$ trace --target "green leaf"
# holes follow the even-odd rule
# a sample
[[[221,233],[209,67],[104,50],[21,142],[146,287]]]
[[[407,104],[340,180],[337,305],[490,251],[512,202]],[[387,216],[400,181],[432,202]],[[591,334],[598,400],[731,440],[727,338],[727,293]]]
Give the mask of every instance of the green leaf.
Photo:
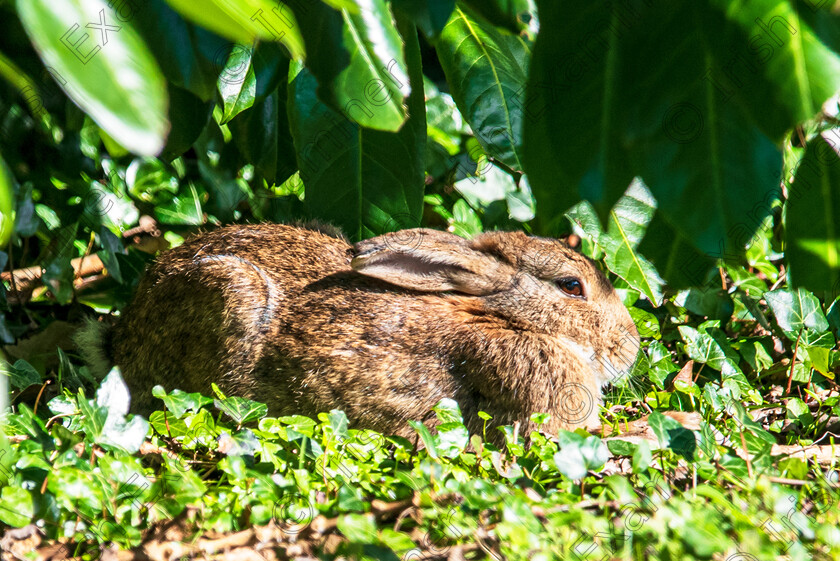
[[[520,103],[524,111],[524,163],[536,198],[541,221],[550,224],[582,199],[589,201],[602,221],[606,222],[610,210],[634,177],[623,129],[628,103],[626,88],[630,85],[622,75],[624,45],[623,8],[615,3],[596,1],[571,7],[547,0],[538,2],[541,26],[534,49],[527,89],[521,96]],[[598,48],[589,40],[598,37]]]
[[[826,331],[828,327],[828,322],[822,311],[819,300],[813,294],[802,288],[796,290],[778,289],[764,295],[765,299],[772,310],[780,327],[787,332],[792,332],[794,340],[801,329],[806,328],[819,332]]]
[[[726,322],[731,317],[734,310],[734,304],[727,291],[720,288],[705,288],[701,289],[693,288],[688,290],[682,291],[675,298],[674,303],[687,309],[693,313]]]
[[[532,109],[525,120],[525,163],[541,212],[549,207],[555,184],[586,185],[598,196],[606,192],[613,199],[627,177],[624,166],[643,178],[657,200],[659,213],[678,233],[710,258],[738,258],[778,198],[779,151],[773,143],[800,120],[813,117],[822,102],[840,86],[836,55],[820,44],[809,27],[800,23],[788,4],[770,0],[731,7],[729,2],[673,4],[663,11],[649,7],[627,11],[615,3],[595,2],[570,10],[550,1],[540,2],[542,31],[535,46],[526,105]],[[586,128],[599,130],[598,142],[582,142],[587,153],[565,160],[566,140]],[[663,48],[682,54],[652,68],[648,61],[658,60]],[[791,21],[776,18],[770,33],[767,24],[781,10]],[[544,219],[548,224],[562,208],[556,207]],[[606,168],[597,165],[605,153]],[[782,30],[790,23],[797,33]],[[593,36],[599,39],[599,48],[593,48]],[[613,142],[613,152],[603,148]]]
[[[486,153],[516,171],[522,171],[521,157],[522,141],[521,135],[522,111],[519,99],[526,83],[530,53],[529,44],[521,37],[502,34],[491,25],[479,21],[467,10],[459,5],[436,43],[436,50],[454,99],[461,113],[469,123],[478,141]]]
[[[352,542],[367,544],[373,544],[377,542],[376,522],[372,514],[348,514],[338,518],[337,523],[337,528],[346,538]]]
[[[840,137],[840,130],[832,129],[817,136],[807,144],[805,154],[795,168],[793,181],[788,184],[788,199],[786,207],[785,256],[789,265],[790,285],[794,287],[800,286],[815,291],[837,291],[840,284],[840,186],[840,157],[836,151],[837,142]]]
[[[622,278],[632,287],[640,291],[656,306],[662,302],[664,282],[655,269],[636,249],[641,240],[647,225],[655,209],[655,203],[648,192],[640,182],[634,182],[628,189],[626,195],[621,198],[610,213],[607,232],[602,231],[598,220],[589,204],[585,202],[581,203],[568,213],[567,217],[583,229],[586,234],[591,236],[605,252],[605,260],[611,271]]]
[[[463,0],[468,5],[489,22],[502,27],[515,34],[519,34],[524,29],[528,28],[536,14],[536,8],[534,0]]]
[[[680,325],[678,329],[681,336],[686,345],[685,351],[691,359],[703,364],[707,364],[711,367],[725,374],[730,374],[740,372],[737,366],[737,355],[732,352],[725,340],[719,341],[706,332],[700,331],[690,326]]]
[[[5,161],[0,156],[0,246],[4,247],[12,232],[15,220],[12,213],[13,209],[14,193],[14,180],[6,165]]]
[[[394,24],[389,4],[384,0],[351,0],[356,10],[343,9],[339,11],[319,2],[294,5],[295,12],[301,22],[308,53],[306,67],[317,80],[319,99],[360,127],[393,132],[400,130],[412,110],[403,106],[411,92],[419,90],[422,97],[422,78],[411,79],[411,63],[406,66],[408,55],[404,58],[402,47],[403,39]],[[407,42],[407,48],[416,41],[413,27],[402,34]]]
[[[656,436],[661,446],[670,448],[675,452],[683,456],[690,461],[694,461],[694,453],[696,449],[696,439],[694,433],[682,426],[679,422],[672,418],[664,415],[657,411],[653,411],[648,418],[648,424]]]
[[[203,28],[186,21],[163,0],[148,0],[133,13],[133,21],[158,62],[164,75],[170,83],[193,94],[205,102],[213,100],[215,96],[217,77],[232,46],[230,42]],[[170,121],[173,115],[170,111]]]
[[[204,130],[212,115],[214,105],[212,101],[204,102],[192,93],[169,82],[168,89],[170,102],[169,113],[169,119],[171,123],[171,129],[167,138],[166,145],[160,157],[163,160],[169,162],[182,155],[190,149]]]
[[[179,190],[179,182],[174,170],[156,158],[135,158],[126,169],[125,181],[131,195],[141,201],[158,205],[172,200]]]
[[[329,420],[333,435],[338,437],[342,437],[346,438],[348,434],[348,420],[345,413],[343,411],[334,409],[329,414]]]
[[[639,252],[648,259],[667,282],[669,286],[676,289],[703,285],[710,272],[716,269],[715,260],[697,249],[690,240],[676,229],[664,218],[663,213],[656,211],[649,223],[645,235],[638,248]]]
[[[252,109],[242,112],[228,123],[235,143],[243,157],[254,166],[256,174],[270,185],[280,185],[296,172],[297,165],[293,140],[290,133],[286,102],[288,89],[286,80],[280,80],[278,88],[263,100],[255,103]],[[288,74],[288,65],[284,73]]]
[[[659,321],[656,316],[644,310],[632,306],[627,309],[642,338],[649,338],[660,339],[661,337]]]
[[[485,223],[489,228],[488,217],[488,212],[496,204],[503,203],[507,209],[506,216],[521,222],[525,222],[534,218],[533,201],[528,190],[526,178],[522,177],[521,186],[517,186],[515,178],[495,165],[489,164],[484,166],[483,173],[479,176],[468,176],[455,183],[455,188],[472,207],[485,213]]]
[[[223,432],[219,437],[218,448],[229,457],[242,456],[253,456],[255,452],[261,450],[261,445],[252,431],[245,429],[231,433]]]
[[[161,385],[156,385],[152,390],[152,395],[163,400],[165,407],[177,418],[182,418],[189,409],[197,413],[203,405],[212,403],[213,400],[198,393],[189,393],[176,389],[167,394]]]
[[[437,431],[436,446],[439,453],[444,457],[455,458],[463,451],[469,443],[470,434],[464,425],[460,422],[450,422],[441,424],[436,427]]]
[[[421,30],[428,39],[434,39],[440,35],[455,7],[455,0],[394,0],[393,3],[395,9],[404,14]]]
[[[0,521],[14,528],[18,528],[26,526],[31,520],[34,515],[34,502],[30,492],[20,487],[4,486],[0,492]]]
[[[32,0],[16,3],[18,15],[26,31],[47,67],[53,69],[58,82],[69,97],[91,116],[98,125],[122,146],[138,154],[155,155],[161,151],[169,125],[166,116],[166,95],[164,79],[156,62],[130,21],[120,21],[104,0]]]
[[[440,423],[454,423],[459,424],[463,422],[463,420],[459,406],[457,402],[449,398],[444,398],[433,407],[433,409]]]
[[[560,443],[560,451],[554,454],[553,460],[558,470],[567,477],[571,479],[582,479],[590,470],[600,470],[609,458],[609,451],[601,439],[594,436],[584,438],[576,434],[563,430],[558,436]]]
[[[195,183],[190,182],[188,185],[182,187],[179,194],[170,201],[157,205],[154,210],[155,214],[159,221],[165,224],[196,225],[200,225],[204,223],[204,213],[202,209],[201,201],[202,197],[198,187]]]
[[[411,427],[417,432],[425,446],[426,450],[430,457],[437,459],[439,457],[436,446],[436,441],[434,437],[428,429],[423,423],[417,421],[409,420],[408,422]]]
[[[134,416],[129,420],[125,420],[129,409],[130,398],[128,389],[117,367],[106,376],[96,394],[96,420],[101,419],[101,411],[105,412],[104,421],[96,438],[97,443],[118,448],[130,454],[137,452],[144,441],[149,427],[148,422],[140,416]]]
[[[288,75],[289,61],[273,43],[262,43],[254,47],[243,45],[235,45],[218,79],[218,87],[223,103],[223,112],[220,124],[226,123],[238,114],[263,100],[275,90],[281,82],[286,82]]]
[[[219,124],[225,124],[239,113],[253,105],[256,92],[256,80],[252,65],[252,48],[238,43],[232,50],[218,79],[218,88],[222,101],[222,117]]]
[[[279,41],[286,47],[293,58],[303,59],[305,52],[301,31],[294,13],[285,3],[266,0],[208,0],[200,3],[187,0],[166,0],[174,9],[200,25],[222,36],[248,45],[258,38]]]
[[[315,96],[316,83],[314,77],[304,68],[290,85],[290,121],[301,176],[305,186],[305,205],[311,215],[341,226],[351,240],[357,240],[419,224],[424,186],[425,125],[422,82],[418,44],[415,38],[407,42],[406,49],[412,84],[417,84],[407,102],[410,117],[399,132],[392,133],[361,128],[319,101]],[[409,30],[405,30],[406,37],[412,37]]]
[[[642,473],[650,467],[652,459],[652,454],[647,440],[641,440],[638,445],[632,456],[632,469],[634,474]]]
[[[214,405],[237,423],[241,425],[250,421],[260,419],[267,415],[267,405],[237,396],[214,400]]]
[[[4,361],[0,361],[0,375],[8,375],[12,386],[20,390],[24,389],[32,385],[40,385],[42,382],[42,378],[39,372],[33,366],[23,359],[19,359],[7,369],[5,367],[8,363]]]
[[[750,115],[771,138],[778,140],[795,124],[812,119],[819,111],[824,102],[836,94],[840,87],[840,53],[836,39],[836,31],[840,19],[836,14],[802,2],[785,2],[778,0],[762,0],[739,4],[738,9],[732,10],[729,0],[713,0],[710,7],[725,14],[730,25],[738,30],[711,46],[714,56],[724,60],[732,55],[732,47],[740,48],[747,66],[752,63],[760,76],[740,80],[724,70],[724,65],[713,69],[714,82],[727,93],[727,99],[733,97],[739,102],[748,101],[744,105]],[[833,42],[824,32],[828,28],[835,34]],[[711,35],[715,30],[707,28],[706,33]],[[748,40],[750,48],[745,49]]]

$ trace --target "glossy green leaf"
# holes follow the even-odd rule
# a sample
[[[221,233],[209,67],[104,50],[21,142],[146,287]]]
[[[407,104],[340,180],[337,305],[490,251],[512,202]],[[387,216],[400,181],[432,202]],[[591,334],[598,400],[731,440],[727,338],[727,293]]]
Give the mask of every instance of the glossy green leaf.
[[[693,313],[713,319],[717,319],[725,322],[731,317],[734,310],[734,304],[732,299],[728,292],[720,288],[715,288],[707,287],[705,288],[694,288],[680,292],[675,299],[674,303],[685,308]]]
[[[649,224],[645,235],[638,248],[639,252],[651,261],[661,275],[671,288],[684,288],[692,286],[702,286],[708,277],[710,272],[716,269],[716,263],[714,259],[696,249],[689,239],[679,232],[663,217],[663,213],[656,211]]]
[[[29,524],[34,514],[34,503],[32,495],[29,491],[17,486],[13,486],[5,485],[0,492],[0,503],[2,503],[2,507],[0,507],[0,521],[12,527],[23,527]]]
[[[486,153],[514,170],[522,171],[521,156],[522,143],[521,130],[522,113],[521,98],[527,77],[531,48],[525,40],[517,36],[504,35],[491,25],[478,21],[470,11],[458,6],[436,44],[436,50],[453,96],[461,113],[470,125],[477,139]]]
[[[19,359],[13,365],[4,362],[0,367],[3,367],[3,371],[0,371],[0,375],[4,376],[8,376],[12,386],[17,389],[21,390],[33,385],[42,383],[42,379],[40,374],[33,366],[23,359]]]
[[[238,148],[247,161],[253,164],[257,173],[270,184],[280,185],[297,170],[294,145],[290,134],[286,109],[285,84],[282,90],[270,95],[264,100],[232,120],[229,125]]]
[[[578,5],[570,9],[557,2],[539,2],[542,26],[534,47],[527,92],[521,95],[520,103],[523,108],[525,151],[523,158],[533,188],[542,222],[549,224],[552,217],[561,214],[582,199],[589,200],[602,222],[606,222],[610,209],[622,195],[634,176],[630,162],[624,122],[628,107],[634,100],[628,97],[628,89],[635,87],[622,74],[625,31],[622,25],[622,7],[615,3],[596,1]]]
[[[13,184],[14,180],[5,162],[0,156],[0,246],[5,246],[13,230],[15,219],[13,215],[14,205],[14,193]]]
[[[394,0],[393,3],[395,9],[406,15],[428,38],[433,39],[439,36],[450,17],[455,7],[455,0]]]
[[[438,458],[439,456],[436,447],[436,440],[427,427],[422,422],[409,420],[408,423],[415,431],[421,439],[429,455],[434,458]]]
[[[362,128],[331,109],[317,99],[315,78],[306,70],[301,71],[290,86],[290,121],[300,171],[305,187],[305,204],[310,214],[340,226],[353,241],[419,224],[424,186],[425,115],[422,93],[418,42],[414,39],[407,42],[406,49],[412,83],[417,84],[408,100],[409,119],[398,132],[393,133]],[[410,37],[411,30],[406,30],[403,35]]]
[[[683,237],[711,258],[738,257],[778,197],[779,152],[774,144],[791,126],[814,115],[823,101],[840,87],[837,54],[819,40],[808,24],[800,20],[789,2],[768,1],[749,3],[715,2],[711,4],[670,4],[666,10],[597,2],[570,9],[551,2],[540,2],[542,32],[535,46],[526,105],[524,161],[541,211],[557,214],[578,195],[603,202],[601,213],[620,190],[628,171],[643,178],[655,197],[664,219]],[[594,139],[574,144],[577,156],[564,158],[568,138]],[[654,72],[648,71],[652,60],[663,61]],[[681,55],[661,59],[663,50]],[[558,183],[574,191],[559,193]],[[542,220],[551,225],[551,215]]]
[[[828,322],[822,310],[819,300],[812,294],[804,289],[800,288],[796,290],[780,289],[768,292],[763,296],[772,310],[780,327],[787,332],[791,332],[795,338],[797,332],[805,328],[811,329],[817,332],[827,331],[828,327]]]
[[[367,544],[376,543],[377,539],[377,531],[376,522],[372,514],[348,514],[341,517],[337,520],[337,527],[342,534],[352,542]]]
[[[694,460],[694,453],[696,449],[696,439],[693,432],[683,427],[679,422],[672,418],[662,414],[655,410],[648,418],[648,424],[656,436],[661,446],[669,448],[690,460]]]
[[[127,387],[120,374],[118,369],[113,369],[105,378],[96,394],[96,400],[88,406],[89,418],[96,428],[92,436],[97,443],[122,450],[128,453],[136,453],[145,439],[148,429],[148,422],[140,416],[133,416],[129,419],[125,418],[129,410],[130,396]],[[80,406],[84,400],[80,396],[79,401]]]
[[[515,34],[530,26],[536,15],[536,6],[534,0],[464,0],[464,2],[492,24],[503,27]]]
[[[132,21],[143,36],[147,45],[154,55],[167,81],[190,92],[205,102],[215,99],[216,79],[222,69],[232,46],[231,42],[205,29],[187,21],[167,4],[165,0],[145,0],[142,6],[134,13]]]
[[[605,260],[611,271],[641,292],[655,305],[659,305],[663,296],[664,283],[654,267],[636,249],[655,210],[655,203],[643,185],[637,182],[631,185],[625,196],[621,198],[610,213],[607,232],[601,230],[600,223],[589,203],[581,203],[566,215],[595,240],[605,253]]]
[[[169,83],[168,88],[170,102],[169,117],[171,128],[166,140],[166,144],[160,158],[165,161],[170,161],[183,154],[191,148],[211,118],[214,105],[213,101],[204,101],[189,91]]]
[[[286,47],[293,58],[302,59],[305,54],[304,45],[296,18],[289,6],[280,1],[258,0],[207,0],[203,2],[195,2],[188,0],[166,0],[174,9],[193,21],[219,35],[241,43],[250,44],[257,38],[278,41]]]
[[[223,115],[220,124],[226,123],[238,114],[263,100],[275,90],[281,82],[285,82],[288,75],[289,61],[273,43],[263,43],[253,47],[242,45],[235,45],[218,79],[218,87],[222,100]]]
[[[552,457],[558,470],[570,479],[579,479],[584,477],[589,470],[600,470],[609,458],[609,452],[603,441],[595,436],[583,437],[577,434],[566,431],[560,431],[558,438],[560,450]]]
[[[692,360],[702,364],[707,364],[711,367],[727,375],[734,374],[740,372],[735,361],[731,355],[731,351],[726,344],[717,340],[708,333],[682,324],[678,329],[681,336],[686,345],[685,352]]]
[[[306,66],[318,83],[317,95],[319,99],[350,120],[362,127],[386,131],[399,131],[408,116],[404,104],[412,89],[422,90],[422,81],[410,80],[402,47],[403,39],[395,26],[389,5],[385,0],[352,0],[358,10],[336,10],[320,2],[294,5],[295,12],[302,26],[308,54]],[[412,43],[414,37],[406,37]]]
[[[836,295],[840,289],[840,157],[837,152],[840,130],[832,129],[815,138],[808,143],[804,157],[800,160],[794,171],[793,181],[788,186],[788,195],[785,236],[786,241],[785,256],[789,265],[790,282],[794,286],[800,286],[816,291],[831,291]]]
[[[724,94],[726,100],[748,101],[744,106],[754,121],[774,140],[779,140],[793,125],[813,118],[819,111],[824,102],[840,90],[840,45],[836,33],[840,20],[837,14],[814,8],[817,3],[774,0],[739,1],[733,6],[729,0],[713,0],[710,6],[724,14],[738,32],[716,47],[714,54],[722,63],[732,61],[732,47],[738,48],[738,62],[730,67],[723,63],[709,70],[708,81]]]
[[[188,410],[197,412],[202,406],[213,402],[212,399],[205,397],[198,393],[189,393],[176,389],[167,394],[161,386],[155,386],[152,390],[152,395],[163,400],[165,406],[176,418],[180,418],[184,416]]]
[[[181,187],[177,196],[166,202],[159,204],[155,207],[155,215],[158,220],[165,224],[199,225],[204,222],[204,213],[202,207],[202,199],[203,189],[199,189],[197,185],[192,182]]]
[[[169,125],[166,116],[166,93],[164,80],[156,61],[130,22],[119,19],[104,0],[29,0],[16,3],[19,17],[45,64],[63,78],[59,83],[68,96],[86,112],[118,143],[133,152],[143,155],[155,155],[161,151]]]
[[[232,396],[224,399],[216,399],[213,404],[236,422],[236,423],[241,424],[262,418],[267,414],[267,405],[244,398],[236,396]]]
[[[241,112],[253,105],[256,91],[256,81],[252,66],[252,59],[253,49],[245,45],[237,44],[232,50],[218,79],[218,88],[222,102],[222,116],[219,124],[224,124]]]

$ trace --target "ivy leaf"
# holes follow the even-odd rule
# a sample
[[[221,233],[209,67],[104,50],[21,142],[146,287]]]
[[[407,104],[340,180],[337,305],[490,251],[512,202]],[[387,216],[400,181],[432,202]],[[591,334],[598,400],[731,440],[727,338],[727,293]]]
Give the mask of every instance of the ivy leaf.
[[[267,405],[245,398],[237,396],[214,399],[214,405],[232,419],[239,425],[246,423],[253,420],[261,419],[267,415]]]
[[[794,290],[788,289],[779,289],[765,293],[765,299],[772,310],[780,327],[785,331],[794,334],[793,339],[802,328],[808,328],[818,332],[826,331],[829,326],[818,299],[811,293],[803,288]]]
[[[372,514],[348,514],[338,518],[337,522],[337,526],[340,532],[352,542],[367,544],[377,543],[377,536],[376,523]]]
[[[653,411],[648,418],[648,423],[662,447],[666,447],[681,455],[690,461],[694,461],[694,453],[697,447],[694,432],[682,426],[679,422],[672,418],[664,415],[657,411]]]
[[[42,377],[33,366],[23,359],[19,359],[8,369],[4,368],[9,364],[4,361],[0,368],[4,369],[0,371],[0,375],[8,375],[12,386],[20,390],[24,389],[32,385],[38,385],[42,383]]]
[[[182,418],[189,409],[197,413],[202,406],[213,402],[213,400],[198,393],[189,393],[176,389],[167,394],[162,386],[156,385],[152,390],[152,395],[163,400],[165,406],[173,414],[175,418]]]
[[[96,401],[90,401],[85,399],[81,391],[78,400],[78,404],[86,418],[85,422],[86,428],[95,443],[119,449],[131,454],[137,452],[144,441],[149,428],[149,423],[141,417],[136,415],[127,420],[126,416],[129,410],[130,396],[126,385],[122,378],[118,368],[113,368],[102,382],[96,393]]]
[[[439,457],[435,438],[424,424],[417,421],[410,420],[408,422],[411,427],[417,432],[424,444],[428,454],[433,458],[438,459]]]
[[[641,182],[635,181],[629,186],[625,195],[621,197],[609,214],[608,228],[604,232],[591,205],[586,202],[581,202],[565,215],[576,224],[604,250],[606,262],[611,271],[623,279],[632,287],[640,291],[657,307],[662,301],[664,282],[652,264],[639,253],[637,249],[655,209],[655,201]]]
[[[554,462],[558,470],[571,479],[581,479],[591,470],[600,470],[609,458],[609,451],[601,439],[595,436],[584,438],[578,434],[567,431],[560,431],[558,438],[560,449],[553,457]]]

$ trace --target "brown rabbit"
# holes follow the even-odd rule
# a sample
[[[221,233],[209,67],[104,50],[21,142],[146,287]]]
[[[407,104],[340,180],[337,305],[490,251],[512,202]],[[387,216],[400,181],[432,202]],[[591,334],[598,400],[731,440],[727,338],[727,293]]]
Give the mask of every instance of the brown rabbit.
[[[213,381],[225,392],[264,402],[272,415],[314,414],[336,408],[344,410],[353,425],[405,436],[412,434],[406,420],[427,418],[431,408],[444,397],[458,401],[469,431],[480,433],[484,422],[476,414],[483,410],[494,417],[493,425],[520,422],[527,431],[531,413],[550,413],[549,429],[597,426],[601,386],[630,369],[639,347],[638,333],[627,311],[606,277],[587,259],[559,241],[513,232],[488,232],[470,240],[432,229],[412,229],[375,237],[351,246],[336,230],[312,223],[305,225],[237,225],[202,234],[161,255],[142,280],[136,296],[114,328],[104,335],[91,325],[81,349],[90,348],[91,338],[99,336],[104,356],[87,358],[102,371],[118,364],[131,391],[134,411],[147,412],[155,406],[150,389],[155,385],[208,394]]]

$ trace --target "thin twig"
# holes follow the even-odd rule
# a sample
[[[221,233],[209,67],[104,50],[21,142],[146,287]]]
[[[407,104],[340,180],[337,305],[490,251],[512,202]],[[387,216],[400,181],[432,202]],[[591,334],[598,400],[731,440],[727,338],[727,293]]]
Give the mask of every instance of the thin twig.
[[[36,400],[33,409],[33,415],[38,413],[37,412],[38,406],[42,395],[47,385],[51,383],[51,380],[46,380],[42,385],[36,398]]]
[[[795,345],[792,356],[789,376],[785,393],[790,394],[792,383],[797,354],[802,332],[804,328],[800,328]]]
[[[741,441],[743,449],[744,449],[746,465],[747,465],[748,475],[752,480],[753,476],[753,471],[750,457],[743,432],[743,430],[739,431]]]

